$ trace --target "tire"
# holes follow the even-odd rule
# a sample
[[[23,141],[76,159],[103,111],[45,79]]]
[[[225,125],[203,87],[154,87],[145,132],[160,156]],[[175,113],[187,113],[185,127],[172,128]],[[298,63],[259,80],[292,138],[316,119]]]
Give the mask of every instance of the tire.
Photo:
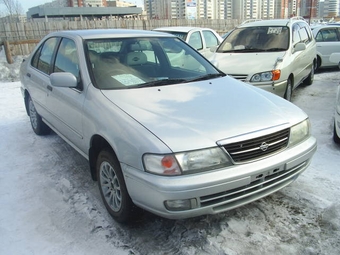
[[[312,84],[314,80],[315,66],[313,62],[312,67],[310,74],[308,76],[303,82],[304,85],[308,85],[307,86]]]
[[[340,144],[340,138],[337,133],[336,130],[336,124],[334,120],[334,126],[333,135],[333,139],[335,143]]]
[[[318,55],[317,59],[317,63],[315,67],[315,71],[319,71],[321,66],[321,59]]]
[[[128,193],[122,172],[120,165],[118,161],[113,155],[112,151],[107,149],[103,149],[99,154],[97,160],[96,168],[98,184],[101,196],[105,206],[110,215],[114,218],[117,222],[124,223],[130,222],[136,219],[137,213],[139,210],[133,203]]]
[[[28,111],[32,128],[34,132],[38,135],[45,135],[50,133],[51,129],[43,122],[41,117],[37,112],[35,107],[33,101],[29,95],[28,97]]]
[[[291,101],[293,91],[292,84],[292,79],[290,78],[287,79],[287,84],[286,91],[284,97],[287,101]]]

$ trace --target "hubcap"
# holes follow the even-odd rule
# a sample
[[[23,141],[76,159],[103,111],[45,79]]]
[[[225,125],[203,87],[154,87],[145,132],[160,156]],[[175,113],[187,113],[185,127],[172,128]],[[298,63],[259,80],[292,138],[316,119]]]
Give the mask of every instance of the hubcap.
[[[120,210],[122,201],[122,197],[120,184],[114,169],[109,162],[103,161],[100,167],[100,184],[102,191],[102,192],[107,203],[113,211],[117,212]]]

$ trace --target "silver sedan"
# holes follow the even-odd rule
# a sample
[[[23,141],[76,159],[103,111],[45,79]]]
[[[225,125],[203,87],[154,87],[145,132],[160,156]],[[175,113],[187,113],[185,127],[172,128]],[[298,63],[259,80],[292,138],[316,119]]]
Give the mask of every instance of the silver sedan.
[[[45,37],[21,66],[21,88],[27,112],[34,132],[38,135],[48,134],[52,129],[89,161],[89,167],[93,179],[98,181],[99,189],[105,206],[114,219],[120,222],[128,222],[138,215],[141,208],[167,218],[178,219],[223,212],[264,197],[290,184],[307,168],[317,147],[316,139],[311,135],[308,116],[299,108],[278,96],[226,76],[192,48],[175,36],[161,32],[111,29],[103,30],[61,31],[52,33]]]

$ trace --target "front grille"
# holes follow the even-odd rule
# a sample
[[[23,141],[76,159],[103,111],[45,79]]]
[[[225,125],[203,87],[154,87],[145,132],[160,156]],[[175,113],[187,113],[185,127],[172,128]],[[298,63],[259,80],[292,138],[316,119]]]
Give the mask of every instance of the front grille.
[[[245,74],[227,74],[230,76],[235,79],[242,81],[245,81],[247,79],[247,75]]]
[[[215,212],[221,212],[227,210],[229,210],[256,200],[277,191],[291,183],[308,166],[309,162],[310,161],[306,161],[291,169],[277,172],[273,171],[274,173],[252,182],[248,185],[234,189],[222,192],[200,197],[200,203],[201,207],[213,206]]]
[[[290,129],[289,128],[271,134],[247,140],[224,145],[223,146],[229,154],[235,163],[241,163],[255,160],[269,155],[277,152],[287,147],[289,138]]]

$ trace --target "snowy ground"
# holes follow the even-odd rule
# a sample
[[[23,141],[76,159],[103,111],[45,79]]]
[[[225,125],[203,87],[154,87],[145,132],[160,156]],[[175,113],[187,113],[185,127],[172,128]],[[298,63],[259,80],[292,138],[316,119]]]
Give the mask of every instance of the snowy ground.
[[[312,132],[318,141],[318,148],[311,165],[296,181],[281,191],[261,200],[231,211],[217,215],[177,221],[164,219],[147,213],[136,224],[128,226],[119,224],[112,220],[103,206],[97,186],[91,179],[87,163],[82,157],[54,133],[44,137],[36,136],[31,129],[29,119],[25,112],[18,79],[19,64],[22,58],[18,57],[13,65],[7,65],[0,51],[0,202],[0,255],[29,255],[33,254],[46,255],[74,254],[78,255],[105,254],[122,255],[128,254],[167,255],[173,254],[186,255],[221,255],[308,254],[340,254],[340,146],[333,143],[332,137],[335,91],[340,79],[340,71],[329,71],[316,74],[314,85],[298,88],[294,93],[293,102],[309,114],[313,128]]]

